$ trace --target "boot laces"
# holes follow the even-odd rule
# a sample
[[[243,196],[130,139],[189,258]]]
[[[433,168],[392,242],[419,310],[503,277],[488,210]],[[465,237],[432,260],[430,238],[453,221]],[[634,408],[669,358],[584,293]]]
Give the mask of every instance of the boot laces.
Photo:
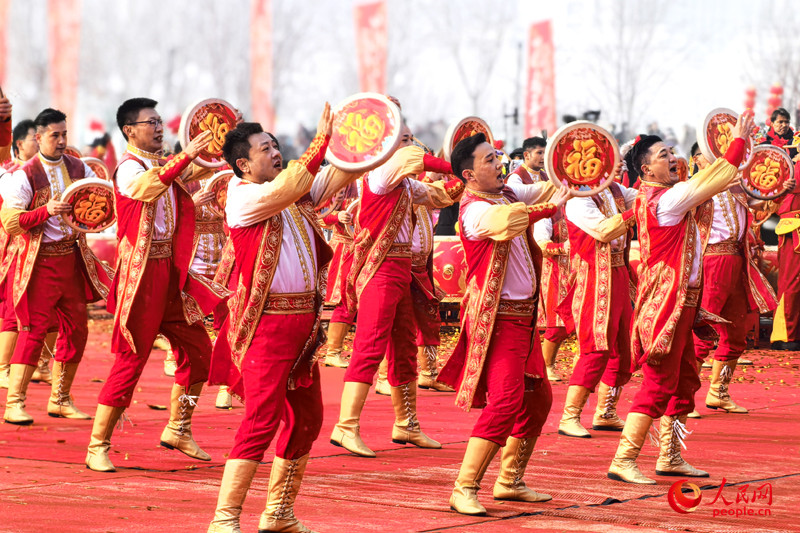
[[[178,426],[178,434],[182,437],[185,433],[185,426],[187,418],[187,414],[189,406],[194,407],[197,405],[196,401],[200,396],[193,396],[188,394],[184,394],[179,397],[180,406]]]
[[[290,461],[285,481],[281,489],[279,504],[273,514],[273,517],[277,520],[288,520],[293,518],[293,510],[289,503],[290,496],[294,478],[299,460]]]
[[[118,420],[116,425],[116,429],[120,431],[124,430],[124,424],[126,421],[130,423],[131,427],[132,426],[134,425],[131,418],[128,415],[126,411],[123,411]]]
[[[723,368],[720,373],[720,381],[718,389],[718,396],[720,400],[729,399],[729,384],[732,378],[733,373],[730,367],[726,365]]]
[[[513,480],[513,485],[516,486],[522,481],[523,475],[523,458],[526,452],[529,443],[529,439],[521,439],[518,450],[514,458],[514,466],[513,471],[514,475]]]
[[[600,418],[608,419],[616,417],[616,408],[615,410],[617,395],[619,394],[621,387],[611,387],[608,392],[605,399],[604,407],[604,411]]]
[[[417,424],[416,418],[412,408],[410,394],[410,384],[406,384],[402,386],[403,400],[403,404],[406,412],[407,420],[407,431],[412,432],[416,430]]]
[[[428,365],[428,371],[431,377],[436,377],[438,374],[437,358],[438,354],[438,350],[436,346],[431,345],[424,347],[424,352],[427,359]]]
[[[66,375],[66,365],[62,364],[60,372],[58,378],[58,385],[56,393],[57,399],[57,405],[62,406],[68,404],[69,400],[69,394],[64,394],[63,387]]]

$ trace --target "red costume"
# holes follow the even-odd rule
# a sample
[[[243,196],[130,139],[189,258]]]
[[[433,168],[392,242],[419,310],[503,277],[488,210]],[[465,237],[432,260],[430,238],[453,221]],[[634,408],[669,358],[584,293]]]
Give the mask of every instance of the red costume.
[[[778,260],[778,294],[779,304],[775,314],[771,342],[784,342],[787,349],[800,349],[800,274],[800,208],[800,183],[781,202],[777,213],[781,219],[775,230],[779,237]],[[795,165],[795,177],[800,171],[800,162]]]

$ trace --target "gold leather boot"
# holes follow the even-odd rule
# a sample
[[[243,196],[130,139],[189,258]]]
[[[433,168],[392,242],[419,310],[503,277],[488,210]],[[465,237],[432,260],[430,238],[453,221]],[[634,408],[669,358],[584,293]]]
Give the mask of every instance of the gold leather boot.
[[[375,453],[365,445],[360,436],[359,425],[360,416],[370,388],[370,384],[357,382],[345,382],[341,400],[339,420],[333,429],[330,439],[330,443],[344,448],[352,453],[364,457],[375,457]]]
[[[509,437],[501,454],[501,469],[493,489],[493,495],[495,500],[507,500],[529,502],[542,502],[551,500],[552,496],[548,494],[538,493],[527,487],[523,479],[527,466],[538,438],[521,438]]]
[[[725,361],[713,360],[711,383],[706,399],[706,406],[711,409],[721,409],[729,413],[739,413],[744,414],[749,413],[747,409],[736,404],[729,395],[729,386],[735,369],[737,365],[737,359]]]
[[[240,518],[243,504],[259,464],[257,461],[241,459],[229,459],[225,464],[214,518],[208,528],[207,533],[242,533],[240,526]]]
[[[450,507],[458,513],[468,515],[486,515],[486,510],[477,498],[477,494],[480,489],[480,484],[489,465],[500,447],[498,444],[481,438],[471,437],[468,442],[467,448],[449,502]]]
[[[0,332],[0,388],[4,389],[8,388],[10,369],[10,363],[15,347],[18,336],[17,332],[10,331],[8,332]]]
[[[48,332],[46,335],[40,356],[38,362],[37,367],[31,379],[32,382],[41,382],[49,384],[52,384],[53,373],[51,371],[49,367],[49,363],[55,352],[55,346],[59,332]]]
[[[438,353],[438,346],[419,346],[417,354],[418,370],[419,368],[417,383],[419,388],[425,389],[429,389],[441,392],[454,392],[455,389],[436,380],[439,372],[437,359]]]
[[[691,412],[687,414],[687,417],[693,419],[698,419],[702,417],[695,407]],[[703,365],[703,361],[698,360],[697,363],[697,369],[698,377],[700,376]]]
[[[633,412],[628,414],[616,453],[608,471],[607,477],[614,480],[638,484],[656,484],[655,480],[648,478],[642,474],[636,462],[638,456],[644,443],[653,420],[650,416],[640,413]]]
[[[593,420],[592,430],[605,431],[620,431],[624,428],[625,422],[617,415],[616,408],[618,402],[622,391],[622,387],[610,387],[601,381],[598,386],[597,393],[597,405]]]
[[[32,365],[20,364],[10,364],[9,382],[4,417],[6,422],[17,425],[28,425],[32,424],[34,420],[25,410],[25,403],[27,395],[27,389],[34,371],[36,367]]]
[[[685,447],[684,440],[689,433],[686,428],[687,416],[671,416],[662,416],[660,426],[660,453],[657,461],[655,473],[658,475],[667,476],[710,477],[707,472],[694,468],[681,457],[681,446]]]
[[[268,497],[266,507],[259,520],[258,532],[314,533],[294,516],[293,507],[300,488],[309,457],[309,453],[300,458],[293,460],[283,459],[276,456],[273,462],[269,480]]]
[[[164,366],[164,374],[169,377],[174,377],[177,370],[177,363],[175,355],[170,347],[166,352],[166,356],[163,364]]]
[[[60,417],[72,419],[88,420],[92,418],[87,414],[81,411],[75,406],[70,393],[71,389],[78,367],[78,363],[66,363],[55,361],[53,367],[53,373],[54,377],[52,385],[51,394],[47,408],[48,415],[52,417]]]
[[[375,394],[387,396],[391,396],[391,386],[388,381],[388,360],[385,356],[379,365],[375,387]]]
[[[350,324],[337,322],[330,322],[327,331],[328,338],[327,345],[327,350],[325,358],[323,362],[326,366],[330,366],[340,368],[348,368],[350,360],[342,355],[343,347],[343,342],[350,329]]]
[[[591,434],[580,424],[580,417],[582,410],[586,403],[591,392],[588,388],[577,385],[572,385],[568,388],[563,415],[558,427],[558,434],[572,437],[583,438],[591,438]]]
[[[391,395],[396,419],[392,429],[392,442],[399,444],[405,444],[409,443],[421,448],[439,449],[442,447],[440,443],[432,439],[422,432],[417,416],[417,386],[415,381],[396,387],[391,387]]]
[[[170,419],[161,436],[160,442],[161,446],[171,449],[176,449],[188,456],[203,461],[211,461],[211,456],[201,449],[193,438],[191,427],[191,418],[203,386],[203,382],[192,385],[189,389],[177,384],[173,384],[170,407]]]
[[[113,472],[117,470],[109,458],[110,441],[115,425],[122,415],[126,407],[114,407],[101,404],[98,404],[95,415],[87,456],[85,461],[87,468],[100,472]]]
[[[228,392],[228,387],[222,384],[219,388],[215,401],[215,407],[218,409],[232,409],[232,396]]]
[[[555,369],[555,359],[559,348],[559,344],[544,339],[542,343],[542,350],[547,373],[548,380],[552,382],[560,382],[562,379]]]

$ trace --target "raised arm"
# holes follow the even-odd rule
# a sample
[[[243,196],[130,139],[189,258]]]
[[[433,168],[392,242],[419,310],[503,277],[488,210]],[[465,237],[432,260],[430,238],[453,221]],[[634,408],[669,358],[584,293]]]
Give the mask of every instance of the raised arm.
[[[532,184],[527,184],[507,182],[507,186],[513,190],[519,201],[529,205],[546,202],[551,198],[556,191],[555,185],[550,181],[544,181]]]
[[[557,207],[553,204],[542,204],[534,206],[528,206],[521,202],[510,204],[490,204],[486,202],[475,202],[468,206],[461,218],[462,230],[467,238],[471,240],[477,240],[492,239],[498,241],[507,241],[523,234],[529,226],[537,221],[555,214]]]
[[[0,164],[12,158],[12,146],[13,138],[11,117],[12,119],[12,106],[7,98],[3,97],[0,100]]]

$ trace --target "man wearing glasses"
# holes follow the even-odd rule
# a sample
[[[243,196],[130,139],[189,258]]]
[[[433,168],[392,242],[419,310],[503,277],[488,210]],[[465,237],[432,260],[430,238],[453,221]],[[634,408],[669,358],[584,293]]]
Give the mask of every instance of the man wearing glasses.
[[[161,436],[161,446],[176,449],[193,458],[206,461],[211,459],[194,441],[191,430],[191,418],[198,397],[207,378],[212,343],[202,324],[202,316],[220,301],[224,290],[211,282],[189,274],[195,228],[194,204],[182,180],[198,179],[200,172],[190,163],[210,142],[210,132],[205,132],[187,144],[183,152],[167,162],[163,158],[163,122],[155,108],[158,102],[145,98],[134,98],[123,103],[117,111],[117,122],[128,144],[114,175],[114,182],[118,229],[117,274],[108,302],[108,310],[115,314],[111,345],[116,357],[108,379],[100,393],[86,464],[90,469],[98,471],[115,471],[108,455],[114,425],[131,402],[132,395],[158,333],[164,334],[175,351],[178,365],[172,390],[169,422]]]

